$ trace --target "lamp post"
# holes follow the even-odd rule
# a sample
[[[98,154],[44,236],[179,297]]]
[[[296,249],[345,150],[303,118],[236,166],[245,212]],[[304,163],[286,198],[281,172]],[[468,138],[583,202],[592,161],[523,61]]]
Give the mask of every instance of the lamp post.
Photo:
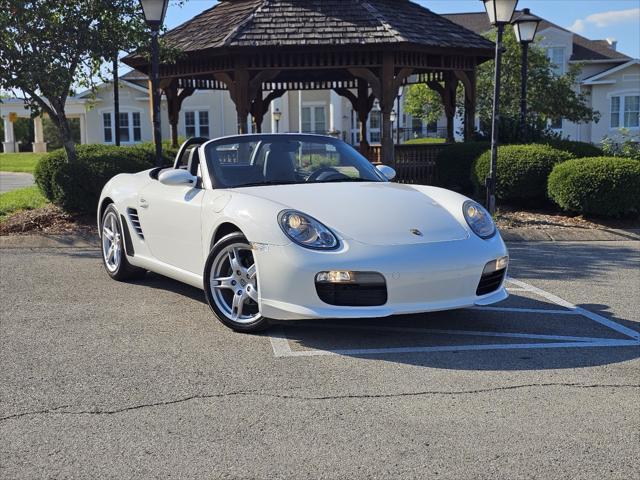
[[[495,53],[495,65],[494,86],[493,109],[492,127],[491,144],[491,158],[489,175],[486,181],[487,192],[486,201],[486,206],[491,214],[495,214],[495,194],[496,188],[497,170],[499,123],[499,118],[500,112],[499,107],[500,93],[501,65],[503,49],[503,36],[505,26],[510,23],[516,8],[518,0],[481,0],[484,4],[490,23],[497,28],[497,37]]]
[[[513,22],[516,38],[521,45],[522,49],[521,91],[520,122],[520,131],[521,141],[526,141],[526,137],[527,129],[526,125],[527,119],[527,88],[528,66],[528,54],[529,44],[534,41],[541,19],[531,14],[529,9],[525,8]]]
[[[276,128],[276,133],[279,133],[279,124],[282,117],[282,113],[279,108],[277,108],[273,111],[272,115]]]
[[[398,113],[397,117],[397,144],[401,143],[400,119],[401,115],[401,99],[403,95],[404,91],[404,86],[401,85],[399,88],[397,98],[397,105],[396,109]]]
[[[156,160],[156,166],[160,167],[163,163],[162,156],[162,143],[161,130],[160,107],[161,94],[159,84],[159,44],[158,39],[160,29],[164,21],[168,4],[168,0],[140,0],[146,22],[151,30],[151,75],[153,135],[154,139]]]
[[[393,126],[396,122],[398,118],[398,116],[396,111],[394,108],[390,114],[390,121]],[[392,142],[393,140],[393,135],[392,137]]]

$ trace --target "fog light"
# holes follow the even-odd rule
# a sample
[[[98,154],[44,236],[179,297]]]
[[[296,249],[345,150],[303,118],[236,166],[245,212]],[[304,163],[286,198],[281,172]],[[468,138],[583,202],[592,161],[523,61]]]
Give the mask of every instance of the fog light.
[[[487,263],[483,271],[483,274],[489,274],[497,271],[506,269],[508,267],[509,257],[505,256],[492,261]]]
[[[344,283],[353,281],[353,276],[352,272],[348,271],[328,271],[326,272],[319,272],[316,276],[316,282],[323,283]]]

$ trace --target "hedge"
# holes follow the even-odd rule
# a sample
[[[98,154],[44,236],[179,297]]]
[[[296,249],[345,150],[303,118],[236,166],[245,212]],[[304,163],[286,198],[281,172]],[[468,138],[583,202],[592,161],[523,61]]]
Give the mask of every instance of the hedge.
[[[119,147],[106,145],[77,145],[77,161],[73,163],[68,163],[66,154],[63,149],[56,150],[44,156],[35,168],[34,175],[36,183],[46,198],[66,211],[74,213],[92,213],[96,211],[98,201],[102,189],[109,179],[120,173],[134,173],[151,168],[156,164],[153,144],[141,144],[134,146]],[[173,160],[173,151],[169,149],[164,151],[165,163],[170,164]]]
[[[560,164],[555,167],[549,177],[548,184],[548,193],[550,198],[564,210],[577,213],[616,217],[636,215],[640,214],[640,161],[616,157],[597,157],[571,160]]]
[[[538,205],[542,203],[548,203],[547,194],[547,184],[548,176],[555,165],[573,158],[571,154],[551,147],[547,145],[534,144],[530,145],[512,145],[499,147],[498,154],[498,180],[496,188],[496,195],[499,200],[525,205]],[[486,178],[489,172],[491,152],[485,152],[475,161],[472,174],[477,195],[483,191]]]
[[[563,151],[570,153],[575,158],[600,157],[605,155],[602,149],[590,143],[561,139],[555,139],[553,140],[548,140],[542,143]]]
[[[438,185],[451,190],[466,194],[473,193],[473,184],[471,180],[471,172],[474,161],[483,153],[490,149],[490,143],[486,142],[468,142],[466,143],[457,143],[450,145],[444,147],[439,154],[436,161],[438,176]]]

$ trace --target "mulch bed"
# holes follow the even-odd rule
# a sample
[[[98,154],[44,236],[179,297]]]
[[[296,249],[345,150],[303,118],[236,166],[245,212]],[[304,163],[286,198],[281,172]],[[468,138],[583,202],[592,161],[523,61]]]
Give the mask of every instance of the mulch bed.
[[[566,228],[599,229],[640,229],[640,218],[615,219],[607,218],[587,218],[583,216],[570,216],[562,212],[551,212],[548,210],[525,210],[508,207],[500,207],[496,215],[496,223],[500,229],[519,228],[523,227],[541,229]]]
[[[10,216],[0,223],[0,236],[41,233],[56,235],[73,234],[90,235],[96,233],[95,218],[88,216],[71,215],[52,205],[48,205],[40,209],[19,211]]]

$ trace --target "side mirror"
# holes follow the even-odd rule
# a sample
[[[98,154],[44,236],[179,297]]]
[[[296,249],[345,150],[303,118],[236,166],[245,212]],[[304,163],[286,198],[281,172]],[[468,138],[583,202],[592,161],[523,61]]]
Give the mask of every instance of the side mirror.
[[[180,169],[173,169],[162,172],[158,177],[159,182],[165,185],[172,186],[195,186],[197,183],[197,177],[193,176],[191,173],[186,170]]]
[[[386,165],[377,165],[376,167],[380,173],[382,173],[386,179],[387,178],[390,181],[394,179],[395,178],[397,174],[395,170],[391,167]]]

